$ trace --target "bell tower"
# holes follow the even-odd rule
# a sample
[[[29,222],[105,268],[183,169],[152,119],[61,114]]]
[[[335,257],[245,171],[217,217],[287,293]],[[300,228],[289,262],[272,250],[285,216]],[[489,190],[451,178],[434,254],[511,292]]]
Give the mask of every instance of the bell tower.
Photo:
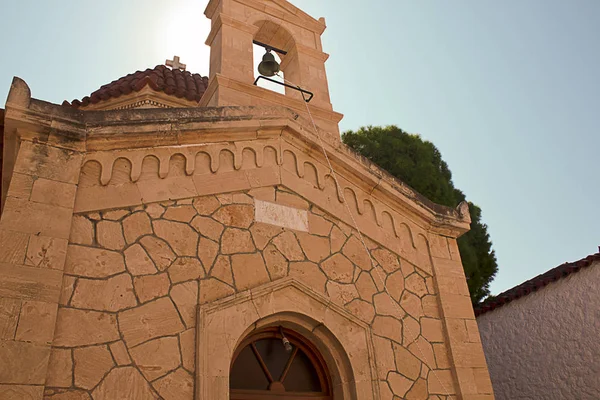
[[[205,43],[211,47],[210,66],[210,81],[206,94],[202,97],[201,106],[244,106],[275,105],[287,107],[303,115],[307,114],[306,106],[300,92],[288,87],[283,95],[254,85],[253,42],[259,42],[265,45],[285,52],[281,57],[281,69],[288,83],[313,93],[314,96],[309,105],[312,114],[318,127],[331,139],[339,141],[339,129],[338,124],[343,115],[333,111],[330,99],[325,64],[329,56],[322,51],[321,36],[326,27],[324,18],[316,20],[301,10],[284,0],[211,0],[204,13],[211,21],[211,31]]]

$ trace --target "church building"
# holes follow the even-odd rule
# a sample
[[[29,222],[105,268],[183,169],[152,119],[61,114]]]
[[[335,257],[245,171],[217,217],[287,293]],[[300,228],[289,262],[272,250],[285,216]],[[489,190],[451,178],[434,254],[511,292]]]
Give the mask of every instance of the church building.
[[[209,77],[189,73],[179,59],[115,80],[85,98],[60,105],[34,99],[25,81],[14,78],[4,110],[0,110],[2,138],[2,185],[0,231],[0,399],[95,400],[400,400],[493,400],[494,396],[456,240],[471,226],[466,203],[453,210],[433,203],[341,143],[338,125],[343,116],[334,110],[330,101],[321,37],[326,27],[324,18],[316,20],[285,0],[210,0],[205,13],[212,27],[206,43],[211,48]],[[259,72],[267,78],[281,69],[285,77],[285,94],[254,85],[253,45],[267,49]]]

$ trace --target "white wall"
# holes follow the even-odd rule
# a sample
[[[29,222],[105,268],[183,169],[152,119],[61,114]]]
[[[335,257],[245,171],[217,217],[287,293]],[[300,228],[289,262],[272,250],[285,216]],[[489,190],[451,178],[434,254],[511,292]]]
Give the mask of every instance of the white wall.
[[[518,400],[522,399],[549,400],[600,400],[600,261],[532,293],[478,317],[477,321],[495,393],[497,400]]]

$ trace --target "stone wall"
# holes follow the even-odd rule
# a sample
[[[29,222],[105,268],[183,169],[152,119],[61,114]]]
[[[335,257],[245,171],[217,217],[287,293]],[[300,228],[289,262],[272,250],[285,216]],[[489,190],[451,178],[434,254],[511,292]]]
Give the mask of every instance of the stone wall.
[[[570,399],[590,400],[598,399],[600,391],[600,369],[598,359],[600,352],[598,333],[600,329],[600,263],[596,263],[553,283],[539,290],[480,316],[477,319],[495,393],[498,400],[529,399],[545,399],[549,400]]]
[[[73,220],[66,260],[64,279],[44,396],[49,399],[194,399],[197,307],[287,277],[295,278],[361,320],[369,328],[375,360],[376,389],[381,399],[453,399],[456,391],[431,263],[418,267],[366,238],[370,252],[377,266],[373,266],[354,230],[285,188],[280,186],[213,196],[207,196],[106,211],[77,214]],[[255,221],[268,219],[268,211],[255,212],[255,205],[264,201],[287,206],[291,212],[302,216],[298,225],[287,228]]]

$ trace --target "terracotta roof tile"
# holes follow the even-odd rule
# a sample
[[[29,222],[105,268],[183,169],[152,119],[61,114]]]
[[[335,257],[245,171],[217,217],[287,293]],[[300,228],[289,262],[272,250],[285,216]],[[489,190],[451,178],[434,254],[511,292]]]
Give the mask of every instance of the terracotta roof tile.
[[[151,69],[147,69],[144,71],[137,71],[103,86],[91,94],[80,100],[75,99],[70,103],[64,100],[63,105],[69,105],[78,108],[104,101],[141,90],[148,85],[154,90],[163,92],[166,94],[189,100],[199,102],[208,85],[208,77],[203,77],[199,74],[193,74],[188,71],[182,71],[178,69],[173,70],[163,65],[159,65]]]
[[[504,292],[486,301],[475,307],[475,315],[478,316],[493,310],[519,298],[523,297],[544,287],[551,283],[577,272],[583,268],[588,267],[595,262],[600,261],[600,253],[596,253],[578,261],[563,264],[548,271]]]

